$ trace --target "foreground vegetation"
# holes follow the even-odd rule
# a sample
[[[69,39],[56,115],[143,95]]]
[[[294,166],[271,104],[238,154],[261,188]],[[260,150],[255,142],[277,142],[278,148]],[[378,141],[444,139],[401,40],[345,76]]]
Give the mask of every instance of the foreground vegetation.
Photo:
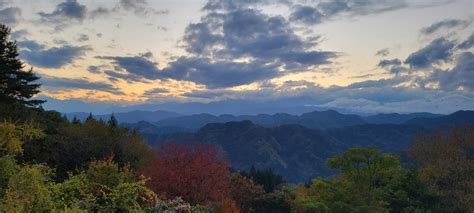
[[[197,142],[183,144],[163,143],[153,150],[145,144],[138,133],[118,126],[113,115],[109,121],[96,120],[91,116],[82,122],[76,119],[70,122],[57,112],[43,110],[39,105],[42,101],[30,99],[39,92],[39,85],[33,82],[38,79],[31,70],[25,71],[22,63],[17,58],[16,43],[8,40],[9,29],[0,25],[0,211],[5,212],[172,212],[470,212],[474,211],[474,127],[455,129],[449,132],[419,136],[410,153],[414,163],[403,167],[397,155],[381,152],[375,148],[354,148],[328,159],[327,163],[329,167],[338,171],[338,175],[330,178],[315,178],[310,183],[297,185],[286,183],[281,176],[275,174],[270,170],[260,170],[254,167],[248,171],[233,171],[218,147]]]

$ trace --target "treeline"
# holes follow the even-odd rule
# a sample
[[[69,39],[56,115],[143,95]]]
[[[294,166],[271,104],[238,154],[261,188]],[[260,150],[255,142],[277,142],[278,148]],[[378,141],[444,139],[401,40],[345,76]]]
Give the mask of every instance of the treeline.
[[[164,143],[153,149],[144,144],[140,134],[118,126],[113,116],[109,121],[97,120],[91,116],[83,122],[76,120],[70,122],[58,112],[43,110],[39,105],[43,101],[31,99],[39,90],[40,85],[33,83],[38,79],[31,70],[25,72],[23,63],[19,60],[15,42],[9,40],[10,29],[0,25],[0,212],[231,212],[470,212],[474,211],[474,126],[432,135],[419,136],[410,153],[414,163],[412,167],[403,168],[397,155],[384,153],[374,148],[354,148],[327,160],[328,166],[339,171],[339,175],[327,179],[317,178],[307,184],[289,184],[280,176],[267,169],[253,167],[246,171],[233,171],[218,147],[197,142],[182,144]]]

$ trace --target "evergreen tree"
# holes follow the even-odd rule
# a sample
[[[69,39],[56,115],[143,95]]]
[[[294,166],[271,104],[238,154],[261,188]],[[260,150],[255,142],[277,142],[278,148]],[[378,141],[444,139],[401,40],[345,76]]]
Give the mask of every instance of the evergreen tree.
[[[118,122],[113,113],[112,114],[109,121],[108,120],[108,125],[112,127],[116,127],[118,124]]]
[[[95,120],[91,112],[87,118],[86,117],[85,123],[88,123],[92,121],[96,121]]]
[[[72,124],[79,124],[80,122],[80,121],[75,115],[72,120]]]
[[[31,106],[34,106],[46,102],[42,100],[30,100],[34,95],[40,92],[39,90],[40,84],[32,83],[40,78],[34,74],[31,69],[28,71],[24,71],[24,65],[22,61],[17,58],[19,56],[16,42],[9,39],[10,32],[11,32],[10,28],[0,23],[0,103],[4,103],[8,104],[13,103],[19,103]]]

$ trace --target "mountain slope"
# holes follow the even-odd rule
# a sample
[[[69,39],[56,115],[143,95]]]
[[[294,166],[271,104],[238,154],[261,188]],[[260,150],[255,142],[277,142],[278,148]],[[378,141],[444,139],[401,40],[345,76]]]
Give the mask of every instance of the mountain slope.
[[[245,170],[254,165],[260,168],[271,168],[291,182],[305,182],[317,176],[328,176],[334,174],[325,164],[326,159],[354,146],[377,146],[386,151],[400,151],[405,149],[417,132],[409,127],[397,125],[387,125],[376,128],[372,125],[364,125],[326,130],[310,129],[296,124],[268,128],[255,124],[250,121],[219,123],[208,124],[194,133],[179,133],[162,136],[158,139],[158,144],[167,141],[182,143],[197,141],[218,145],[235,169]]]

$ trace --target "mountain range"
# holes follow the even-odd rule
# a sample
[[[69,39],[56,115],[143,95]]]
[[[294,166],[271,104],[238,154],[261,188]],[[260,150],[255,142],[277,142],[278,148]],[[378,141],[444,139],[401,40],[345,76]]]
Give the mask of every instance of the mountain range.
[[[252,165],[261,168],[270,168],[291,182],[306,182],[317,176],[326,177],[336,173],[325,166],[326,159],[353,147],[377,147],[387,152],[400,153],[402,157],[406,157],[405,152],[413,142],[416,135],[450,127],[474,124],[474,111],[460,111],[447,115],[424,113],[398,114],[396,113],[365,116],[350,114],[343,114],[333,110],[307,112],[299,115],[295,115],[284,113],[248,115],[232,115],[228,114],[214,115],[205,113],[189,115],[184,115],[174,112],[161,110],[155,111],[136,111],[114,113],[121,126],[140,131],[149,145],[153,147],[167,141],[177,143],[183,143],[195,141],[217,145],[222,151],[236,170],[248,170]],[[74,117],[84,120],[90,113],[67,113],[66,115],[70,120]],[[94,115],[97,119],[108,120],[112,114]]]
[[[183,143],[195,141],[217,145],[222,151],[235,169],[246,170],[253,165],[259,168],[271,168],[291,182],[305,182],[317,176],[327,177],[336,173],[325,166],[326,159],[353,147],[377,147],[387,152],[401,153],[402,158],[406,157],[406,151],[414,141],[415,135],[462,125],[474,124],[474,111],[460,111],[447,115],[441,115],[425,113],[409,114],[383,114],[367,117],[363,117],[356,115],[347,115],[329,110],[302,114],[298,116],[280,113],[272,115],[239,116],[225,115],[216,116],[208,114],[202,114],[187,116],[168,117],[157,122],[142,121],[135,123],[122,123],[121,125],[141,132],[150,146],[155,146],[167,141],[177,143]]]

